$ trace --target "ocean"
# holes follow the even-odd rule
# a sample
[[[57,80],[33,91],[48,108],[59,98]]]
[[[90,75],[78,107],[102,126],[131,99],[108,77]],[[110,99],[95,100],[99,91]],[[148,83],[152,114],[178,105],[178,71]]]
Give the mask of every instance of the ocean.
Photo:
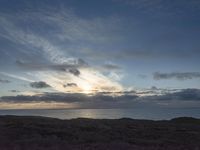
[[[36,109],[38,110],[34,109],[12,110],[0,110],[0,115],[9,115],[30,116],[41,116],[57,118],[64,119],[83,118],[104,119],[114,119],[125,118],[140,119],[161,120],[166,120],[171,119],[177,117],[184,117],[182,116],[200,118],[200,109],[198,108],[173,108],[167,109],[163,108],[155,109],[140,109],[136,108],[138,109]]]

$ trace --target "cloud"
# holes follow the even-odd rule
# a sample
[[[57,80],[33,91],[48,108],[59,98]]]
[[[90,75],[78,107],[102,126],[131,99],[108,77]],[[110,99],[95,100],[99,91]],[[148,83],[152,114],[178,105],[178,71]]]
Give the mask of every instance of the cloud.
[[[151,90],[157,90],[159,89],[155,86],[153,86],[152,85]]]
[[[10,83],[11,81],[3,79],[0,79],[0,83]]]
[[[109,64],[104,64],[102,67],[108,70],[117,70],[121,69],[121,67],[115,64],[107,63]]]
[[[153,17],[162,15],[167,16],[178,16],[185,15],[186,11],[188,13],[196,12],[197,14],[200,9],[200,2],[197,0],[189,0],[191,1],[185,0],[180,0],[182,1],[176,0],[172,1],[158,0],[113,0],[114,2],[118,2],[131,6],[135,9],[136,9],[138,13],[152,14],[156,14]],[[184,8],[183,6],[184,4]]]
[[[172,79],[183,80],[187,80],[191,79],[200,78],[200,72],[179,72],[165,73],[155,72],[154,74],[153,72],[153,77],[155,80],[168,79]]]
[[[74,68],[68,70],[69,72],[70,73],[76,76],[79,76],[81,74],[79,70]]]
[[[87,99],[87,96],[83,94],[73,93],[67,93],[69,94],[61,93],[45,93],[43,94],[35,95],[31,96],[25,95],[9,96],[7,96],[1,97],[1,101],[6,102],[13,102],[17,103],[28,102],[26,103],[35,102],[53,102],[51,101],[58,102],[64,102],[69,103],[83,101]]]
[[[19,102],[17,103],[24,102],[40,101],[51,102],[51,101],[58,102],[69,102],[69,103],[73,102],[77,102],[98,101],[120,101],[132,99],[134,99],[138,96],[130,96],[126,95],[120,96],[115,97],[101,94],[97,94],[92,96],[80,93],[43,93],[45,94],[41,94],[32,96],[19,95],[15,96],[7,96],[1,97],[1,100],[5,102]]]
[[[154,59],[155,57],[168,58],[174,58],[172,59],[179,58],[187,58],[192,55],[191,52],[192,51],[179,54],[181,53],[178,51],[174,52],[170,51],[163,51],[148,49],[148,48],[144,46],[142,49],[134,49],[136,48],[128,49],[121,49],[114,51],[112,50],[108,51],[104,51],[104,49],[101,50],[103,51],[99,51],[88,49],[84,49],[84,51],[80,51],[79,53],[83,56],[87,58],[87,60],[96,60],[103,61],[108,60],[112,61],[125,60],[123,61],[132,60],[136,60],[140,59],[145,60],[149,59],[150,60]],[[120,70],[120,65],[119,68]]]
[[[30,83],[30,86],[33,88],[47,88],[52,87],[45,82],[41,81],[38,82],[34,82]]]
[[[10,90],[10,92],[17,93],[21,91],[15,90]]]
[[[141,74],[139,74],[138,77],[144,79],[148,78],[147,77],[147,75]]]
[[[9,45],[15,45],[14,55],[12,50],[8,50],[8,54],[12,56],[12,63],[15,58],[17,66],[13,65],[12,66],[15,70],[20,69],[24,71],[24,76],[17,76],[15,72],[9,76],[11,77],[30,82],[39,81],[43,81],[49,84],[55,91],[66,92],[66,90],[62,85],[67,82],[72,82],[77,84],[79,88],[70,88],[71,92],[81,92],[86,91],[89,89],[103,91],[108,89],[119,90],[123,88],[121,84],[113,80],[108,76],[99,70],[92,66],[89,66],[85,59],[85,58],[81,53],[85,47],[92,45],[91,47],[101,44],[110,44],[110,42],[115,42],[122,38],[120,31],[123,31],[121,19],[113,16],[89,18],[83,18],[69,8],[59,8],[59,11],[52,11],[55,7],[50,5],[44,6],[41,4],[36,11],[28,11],[20,10],[16,13],[9,11],[0,13],[0,37],[10,43]],[[107,68],[111,68],[111,66],[106,66]],[[32,71],[37,71],[36,73],[32,73]],[[83,56],[82,59],[78,56]]]
[[[84,94],[80,93],[45,93],[31,96],[25,95],[9,96],[5,96],[0,98],[0,102],[15,103],[25,103],[40,102],[63,103],[72,103],[76,104],[80,108],[132,108],[137,106],[142,107],[163,106],[167,107],[171,107],[170,104],[176,104],[171,106],[175,107],[179,107],[183,106],[186,107],[188,106],[184,104],[193,104],[187,107],[200,107],[200,89],[183,89],[181,90],[176,92],[161,94],[163,95],[144,96],[140,96],[136,94],[139,92],[132,91],[111,93],[105,92],[101,92],[91,95]]]
[[[123,73],[122,72],[118,72],[110,71],[109,75],[108,76],[112,79],[116,81],[120,81],[123,77]]]
[[[200,89],[183,89],[181,90],[173,90],[177,92],[163,92],[163,94],[148,96],[140,97],[140,101],[145,103],[142,104],[148,104],[145,106],[149,107],[149,105],[158,107],[171,108],[200,108]]]
[[[77,84],[75,83],[68,83],[63,85],[64,88],[69,87],[77,87]]]
[[[16,64],[19,66],[27,70],[36,71],[41,71],[50,70],[66,72],[70,73],[76,76],[79,76],[80,74],[80,70],[79,72],[78,68],[85,68],[89,67],[87,63],[81,59],[73,59],[73,62],[70,62],[62,64],[43,64],[27,63],[20,61],[22,60],[18,60],[17,59]]]
[[[4,72],[0,72],[0,74],[1,74],[7,77],[14,78],[15,79],[24,81],[29,82],[34,82],[34,81],[28,78],[14,74],[12,74]]]
[[[25,69],[30,70],[49,70],[64,71],[68,69],[69,69],[86,68],[90,66],[82,59],[78,58],[79,59],[73,58],[68,58],[68,62],[57,64],[59,63],[42,63],[28,62],[20,60],[18,60],[17,59],[16,64],[19,66]]]

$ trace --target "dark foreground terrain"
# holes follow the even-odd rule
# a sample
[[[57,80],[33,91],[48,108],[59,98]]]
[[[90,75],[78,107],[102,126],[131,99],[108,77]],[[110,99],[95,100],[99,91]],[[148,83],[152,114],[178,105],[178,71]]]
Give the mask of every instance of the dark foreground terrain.
[[[42,117],[28,117],[6,116],[0,116],[0,150],[71,150],[69,149],[78,150],[142,150],[200,150],[200,120],[192,118],[178,118],[167,121],[159,121],[137,120],[129,119],[107,120],[83,119],[62,120]]]

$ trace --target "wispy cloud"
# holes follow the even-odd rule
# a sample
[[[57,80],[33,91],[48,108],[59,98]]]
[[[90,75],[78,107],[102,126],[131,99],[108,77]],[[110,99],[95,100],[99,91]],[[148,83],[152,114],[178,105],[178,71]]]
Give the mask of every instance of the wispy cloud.
[[[153,74],[153,78],[156,80],[169,79],[185,80],[193,79],[198,78],[200,78],[200,72],[180,72],[164,73],[156,72]]]
[[[120,70],[122,68],[118,65],[110,63],[107,63],[103,65],[102,68],[108,70]]]
[[[141,13],[155,14],[154,15],[153,17],[162,16],[179,16],[179,17],[184,14],[184,16],[186,11],[189,13],[198,13],[198,12],[200,9],[200,2],[197,0],[189,0],[191,1],[185,0],[180,1],[178,0],[169,1],[163,0],[113,0],[113,1],[131,6],[135,9]],[[185,5],[185,7],[182,6]]]
[[[3,79],[0,79],[0,83],[10,83],[11,81]]]
[[[78,61],[82,59],[77,59],[77,62],[76,59],[73,60],[75,61],[65,64],[67,63],[61,64],[52,64],[54,63],[48,64],[41,64],[37,63],[39,64],[33,63],[26,63],[19,60],[16,61],[16,64],[22,68],[30,71],[42,71],[51,70],[56,71],[67,72],[72,74],[76,76],[80,75],[79,67],[80,68],[84,68],[88,67],[88,65],[82,61],[80,61],[82,62]]]
[[[19,93],[21,91],[15,90],[10,90],[10,92],[15,93]]]
[[[4,72],[0,72],[0,74],[4,75],[5,76],[13,78],[19,80],[30,82],[34,82],[34,80],[29,79],[25,77],[17,75]]]
[[[52,13],[49,9],[45,10],[40,10],[36,12],[26,12],[20,11],[15,14],[6,13],[2,13],[0,18],[1,24],[0,36],[16,44],[26,46],[24,47],[30,48],[39,55],[43,56],[45,59],[36,58],[40,61],[36,62],[31,62],[25,57],[21,59],[17,60],[16,64],[22,69],[30,74],[31,79],[30,80],[24,77],[19,76],[12,74],[6,74],[8,76],[30,82],[34,82],[32,79],[39,81],[43,81],[49,84],[52,88],[61,92],[66,92],[66,89],[62,86],[69,82],[73,82],[77,84],[80,89],[78,91],[93,90],[116,90],[121,90],[122,86],[118,83],[102,73],[96,68],[91,66],[88,68],[84,66],[89,65],[83,59],[79,58],[72,57],[69,52],[73,51],[68,47],[66,45],[64,50],[62,46],[64,41],[64,43],[72,43],[76,45],[75,43],[81,43],[87,40],[93,42],[91,43],[106,42],[109,38],[109,41],[116,39],[116,35],[109,33],[117,28],[116,24],[120,24],[120,20],[118,18],[110,17],[106,18],[84,19],[76,15],[70,10],[62,9],[57,12]],[[48,26],[47,31],[50,31],[43,34],[34,30],[29,26],[26,28],[22,27],[18,24],[23,23],[24,25],[33,23],[37,23],[38,26],[43,25]],[[112,68],[115,66],[108,66],[108,65],[103,68]],[[50,30],[53,25],[57,29]],[[32,71],[38,72],[34,74],[29,73]],[[27,56],[32,54],[26,53]],[[24,51],[23,49],[18,51]]]

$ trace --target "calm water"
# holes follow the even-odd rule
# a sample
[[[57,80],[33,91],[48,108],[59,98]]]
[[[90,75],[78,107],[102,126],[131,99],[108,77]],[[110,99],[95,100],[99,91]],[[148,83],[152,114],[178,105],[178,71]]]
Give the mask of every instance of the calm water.
[[[126,118],[143,119],[152,119],[156,120],[165,119],[170,119],[176,117],[186,116],[200,118],[200,109],[195,108],[192,109],[65,109],[55,110],[50,109],[42,110],[0,110],[0,115],[18,115],[39,116],[44,116],[57,118],[64,119],[78,118],[82,117],[87,118],[95,118],[100,119],[104,118],[109,119],[114,119],[126,117]]]

